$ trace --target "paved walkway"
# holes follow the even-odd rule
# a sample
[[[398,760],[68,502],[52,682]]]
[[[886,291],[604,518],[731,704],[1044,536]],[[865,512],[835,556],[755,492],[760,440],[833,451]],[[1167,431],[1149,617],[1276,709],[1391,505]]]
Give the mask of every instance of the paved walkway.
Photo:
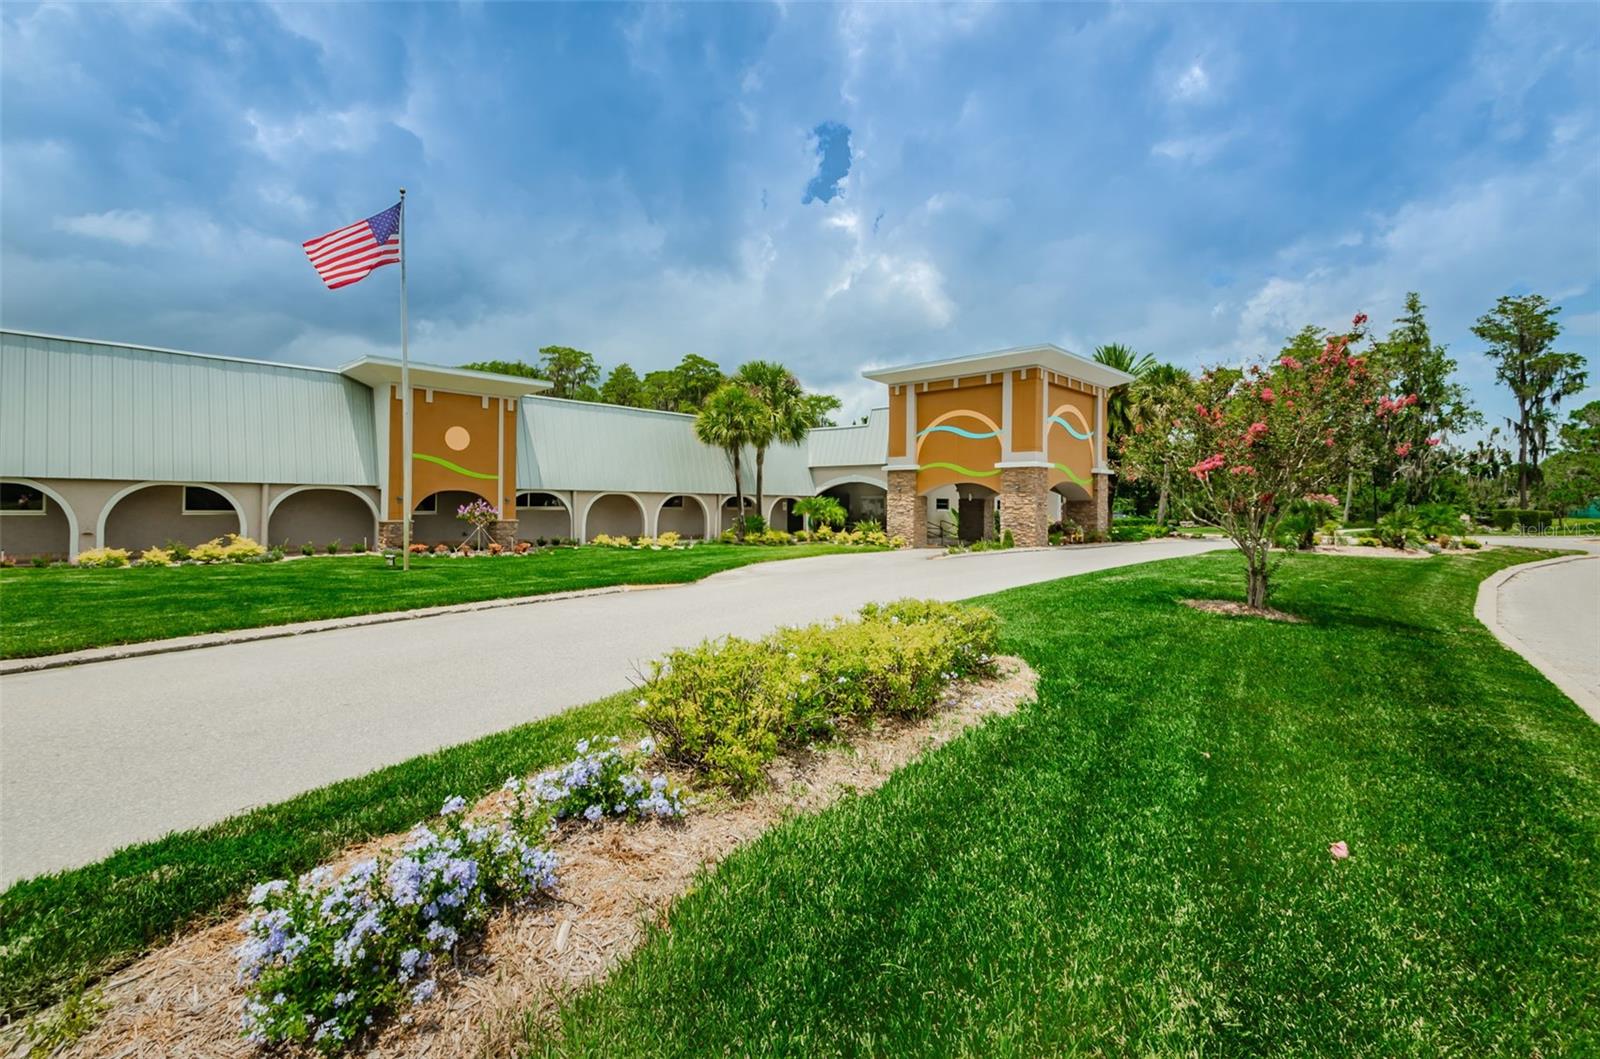
[[[777,626],[826,618],[872,602],[911,595],[955,599],[1083,573],[1228,547],[1225,541],[1160,540],[1134,544],[942,557],[925,551],[834,556],[751,565],[688,586],[462,613],[0,677],[0,883],[97,860],[122,845],[219,820],[233,813],[548,715],[625,688],[651,659],[669,649],[723,634],[759,635]]]
[[[1560,559],[1513,568],[1486,581],[1480,591],[1478,615],[1505,644],[1522,655],[1600,723],[1600,538],[1499,538],[1493,542],[1586,551],[1590,554],[1580,558]]]

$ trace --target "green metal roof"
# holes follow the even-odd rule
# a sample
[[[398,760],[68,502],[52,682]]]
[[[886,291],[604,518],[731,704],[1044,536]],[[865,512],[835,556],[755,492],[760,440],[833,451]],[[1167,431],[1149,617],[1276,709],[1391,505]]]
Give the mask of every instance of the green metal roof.
[[[330,370],[12,331],[0,331],[0,474],[29,477],[369,485],[377,484],[372,395],[367,387]]]
[[[870,465],[881,467],[887,463],[888,421],[888,408],[878,408],[870,410],[866,424],[818,429],[811,432],[808,438],[808,456],[810,468],[821,468]]]
[[[564,489],[685,493],[732,493],[732,474],[721,451],[702,444],[695,436],[693,415],[544,397],[529,397],[522,400],[521,433],[518,446],[517,488],[521,490]],[[803,446],[771,448],[766,457],[765,492],[769,495],[809,495],[813,488]],[[746,458],[745,489],[754,489],[753,458]]]

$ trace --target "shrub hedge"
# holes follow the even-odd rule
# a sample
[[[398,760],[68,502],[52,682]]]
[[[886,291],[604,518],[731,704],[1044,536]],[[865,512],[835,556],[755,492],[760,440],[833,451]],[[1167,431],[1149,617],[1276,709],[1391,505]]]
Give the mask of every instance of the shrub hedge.
[[[708,781],[742,792],[760,783],[764,768],[781,749],[833,737],[843,723],[870,718],[916,716],[930,711],[953,680],[990,673],[999,625],[992,611],[931,601],[904,600],[862,608],[858,620],[783,629],[759,641],[726,638],[675,651],[656,663],[636,710],[640,721],[654,734],[665,757],[697,771]]]
[[[1545,527],[1554,521],[1555,517],[1553,510],[1506,508],[1493,512],[1492,518],[1494,527],[1501,530],[1508,530],[1518,525]]]

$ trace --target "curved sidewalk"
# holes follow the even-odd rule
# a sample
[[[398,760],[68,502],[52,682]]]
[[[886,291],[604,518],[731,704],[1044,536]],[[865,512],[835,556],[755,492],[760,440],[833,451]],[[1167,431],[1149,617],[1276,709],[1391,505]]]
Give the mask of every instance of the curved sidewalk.
[[[1478,617],[1505,645],[1521,655],[1592,717],[1600,723],[1600,554],[1563,557],[1509,568],[1482,582],[1475,609]]]
[[[963,598],[1036,582],[1229,547],[1225,541],[1161,540],[1144,543],[945,557],[923,551],[818,557],[745,566],[688,585],[487,609],[0,676],[0,885],[34,874],[91,862],[121,846],[221,819],[236,812],[552,714],[626,688],[649,661],[669,649],[723,634],[760,635],[779,625],[813,621],[854,610],[866,602],[910,596]]]

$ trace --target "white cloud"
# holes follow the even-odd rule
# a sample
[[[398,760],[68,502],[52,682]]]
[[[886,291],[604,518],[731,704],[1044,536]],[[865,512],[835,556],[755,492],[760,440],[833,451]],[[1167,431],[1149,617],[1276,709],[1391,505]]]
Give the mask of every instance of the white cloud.
[[[1168,92],[1169,99],[1179,103],[1196,101],[1208,95],[1211,89],[1211,80],[1204,65],[1197,59],[1178,75],[1173,81]]]
[[[1216,157],[1238,134],[1234,129],[1217,132],[1176,137],[1160,141],[1152,146],[1151,153],[1156,156],[1191,165],[1204,165]]]
[[[154,236],[155,228],[153,218],[143,211],[133,210],[113,209],[100,213],[91,213],[55,219],[55,227],[59,230],[86,237],[110,241],[129,246],[137,246],[149,243]]]

